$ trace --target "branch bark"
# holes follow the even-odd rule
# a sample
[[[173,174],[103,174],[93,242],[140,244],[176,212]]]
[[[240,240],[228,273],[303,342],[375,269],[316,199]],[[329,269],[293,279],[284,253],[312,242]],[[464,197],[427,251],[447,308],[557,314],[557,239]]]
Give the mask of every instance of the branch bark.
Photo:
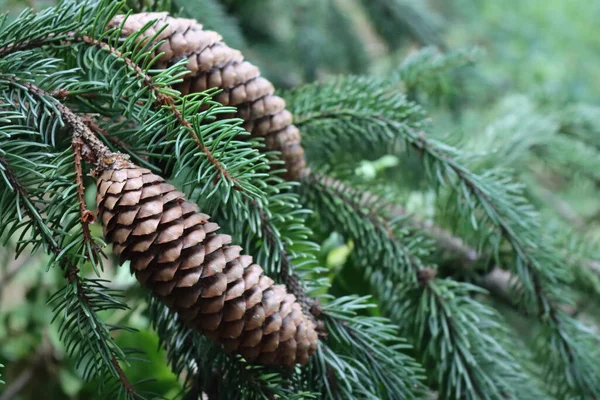
[[[74,138],[83,141],[92,153],[86,152],[86,155],[91,155],[97,168],[106,168],[107,165],[112,165],[120,159],[124,159],[128,156],[112,153],[109,148],[102,143],[87,126],[83,120],[73,112],[70,108],[58,101],[54,100],[53,96],[39,87],[29,82],[24,81],[17,78],[7,78],[16,88],[24,88],[32,94],[41,99],[48,101],[53,101],[53,105],[65,121],[72,129]]]

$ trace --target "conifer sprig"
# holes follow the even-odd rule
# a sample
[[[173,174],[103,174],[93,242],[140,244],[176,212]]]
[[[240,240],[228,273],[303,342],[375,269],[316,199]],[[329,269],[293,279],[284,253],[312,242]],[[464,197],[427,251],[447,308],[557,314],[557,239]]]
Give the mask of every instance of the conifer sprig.
[[[538,233],[539,223],[536,211],[523,196],[521,185],[493,170],[478,174],[468,168],[459,151],[426,135],[421,122],[413,122],[406,112],[407,104],[404,95],[362,78],[348,78],[306,88],[288,96],[299,118],[296,123],[305,133],[306,141],[310,141],[313,133],[319,132],[318,140],[326,140],[330,143],[337,142],[337,146],[347,148],[367,135],[374,141],[381,140],[382,148],[393,148],[404,141],[406,148],[419,154],[433,186],[448,190],[457,207],[460,220],[480,232],[481,247],[486,246],[497,257],[500,245],[505,242],[512,248],[513,260],[506,266],[518,276],[521,290],[515,291],[520,306],[529,314],[536,317],[547,329],[543,332],[549,346],[559,343],[562,350],[562,368],[557,365],[561,357],[554,358],[551,371],[561,384],[556,385],[556,390],[572,390],[575,395],[590,395],[600,392],[598,374],[589,370],[589,350],[584,343],[571,341],[565,329],[579,325],[559,311],[558,304],[565,301],[566,290],[558,291],[561,285],[568,286],[569,272],[560,253],[549,244],[543,241],[544,236]],[[340,119],[347,121],[343,129],[336,121]],[[586,330],[580,330],[579,335],[587,335]],[[590,341],[598,340],[588,335]]]
[[[28,200],[30,221],[37,221],[45,227],[50,226],[52,219],[58,220],[53,232],[46,229],[46,236],[41,238],[52,257],[51,263],[59,264],[65,272],[68,284],[50,299],[50,303],[55,302],[55,319],[61,316],[59,330],[59,334],[64,341],[68,353],[78,361],[85,379],[100,378],[103,383],[107,376],[112,376],[120,382],[124,391],[124,397],[130,399],[141,399],[119,365],[119,361],[126,361],[125,353],[115,344],[110,332],[121,327],[108,327],[97,314],[99,311],[127,309],[126,305],[116,300],[117,293],[105,287],[102,280],[80,278],[77,266],[89,262],[93,265],[97,273],[101,255],[89,229],[89,212],[86,208],[83,197],[83,180],[81,166],[81,149],[84,143],[95,152],[94,156],[100,158],[103,154],[103,146],[72,111],[62,104],[54,101],[49,93],[29,82],[9,77],[5,82],[28,93],[32,102],[29,107],[38,102],[43,103],[54,111],[53,117],[66,121],[73,133],[72,147],[73,153],[63,158],[73,160],[69,165],[59,159],[53,161],[60,167],[57,172],[64,172],[63,185],[69,185],[67,193],[55,192],[56,188],[48,190],[43,186],[36,188],[44,190],[38,203],[43,204],[44,209],[36,209],[31,200],[31,193],[6,169],[7,177],[13,185],[7,188]],[[72,204],[67,207],[74,210],[75,218],[60,214],[55,207],[64,209],[63,196],[68,198]],[[59,176],[52,174],[49,186],[55,186]],[[35,169],[29,169],[29,173],[35,175]],[[51,201],[44,200],[50,195]],[[12,140],[10,144],[19,143]]]
[[[59,319],[59,334],[68,354],[77,361],[76,367],[82,371],[84,379],[98,378],[102,384],[101,391],[109,382],[105,380],[110,376],[121,383],[123,398],[130,399],[142,399],[124,373],[118,362],[128,362],[128,354],[116,344],[111,333],[117,330],[129,329],[121,326],[111,326],[105,323],[97,313],[109,310],[128,310],[127,306],[119,300],[120,293],[105,287],[106,281],[98,279],[90,279],[80,278],[77,267],[69,266],[66,270],[66,277],[69,282],[48,301],[53,305],[55,314],[54,319]]]
[[[72,35],[73,31],[83,31],[87,34],[100,34],[110,19],[122,6],[122,2],[114,2],[105,0],[97,1],[88,1],[66,0],[61,2],[55,7],[51,7],[36,13],[29,9],[25,9],[15,21],[8,23],[6,13],[0,18],[0,58],[16,52],[39,48],[52,43],[59,43]],[[76,9],[80,12],[72,12]]]
[[[386,207],[381,205],[375,206],[368,196],[354,190],[341,182],[320,176],[313,172],[305,181],[302,190],[304,201],[320,215],[326,216],[325,223],[355,243],[356,260],[358,265],[365,266],[365,274],[378,298],[380,307],[400,327],[400,331],[412,342],[421,356],[420,360],[427,369],[429,379],[445,398],[461,398],[465,397],[499,399],[506,395],[514,397],[528,393],[535,399],[535,390],[525,391],[528,378],[514,357],[504,350],[496,338],[496,331],[502,331],[502,327],[496,320],[500,317],[490,309],[469,297],[484,293],[473,286],[435,278],[436,271],[430,267],[426,267],[420,257],[426,257],[428,252],[419,253],[427,246],[422,235],[403,231],[380,214]]]
[[[398,337],[398,328],[385,318],[377,317],[366,317],[359,314],[375,306],[366,299],[354,295],[331,300],[322,309],[326,330],[328,334],[314,364],[315,370],[308,373],[316,373],[322,382],[322,396],[334,399],[348,399],[352,398],[377,399],[381,398],[398,399],[412,399],[423,398],[427,391],[422,381],[424,371],[420,364],[407,354],[412,347],[403,339]]]

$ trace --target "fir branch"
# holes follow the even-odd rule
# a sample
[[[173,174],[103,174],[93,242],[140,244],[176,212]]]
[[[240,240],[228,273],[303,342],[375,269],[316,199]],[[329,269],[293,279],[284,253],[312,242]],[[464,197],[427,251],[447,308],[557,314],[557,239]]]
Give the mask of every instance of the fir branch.
[[[82,141],[88,146],[94,158],[94,161],[99,168],[104,162],[111,162],[113,158],[113,154],[93,133],[87,126],[83,120],[79,117],[69,108],[65,105],[55,100],[52,95],[33,83],[20,79],[7,76],[6,80],[12,84],[15,88],[27,90],[32,94],[37,97],[43,102],[49,102],[50,107],[54,108],[60,118],[64,119],[73,131],[73,137]]]
[[[52,237],[43,241],[52,256],[49,265],[61,264],[61,259],[77,257],[91,262],[97,273],[102,267],[100,246],[92,236],[88,224],[91,213],[85,210],[85,204],[83,200],[83,173],[81,169],[81,155],[79,151],[72,152],[66,151],[60,154],[52,154],[48,145],[34,141],[27,144],[29,146],[39,146],[46,149],[49,154],[43,154],[43,158],[48,158],[49,164],[38,163],[35,168],[25,169],[36,181],[28,186],[33,193],[28,194],[28,199],[33,194],[41,206],[38,214],[46,216],[43,223],[52,233]],[[110,154],[104,145],[95,138],[82,122],[69,108],[50,97],[49,93],[29,82],[13,77],[3,77],[3,82],[13,87],[18,94],[14,93],[10,96],[25,96],[27,103],[26,109],[20,108],[28,117],[23,119],[35,126],[37,119],[29,120],[30,115],[40,113],[54,130],[66,120],[73,133],[72,149],[77,150],[80,143],[82,147],[85,139],[85,149],[90,157],[94,158],[91,149]],[[35,234],[29,239],[20,241],[18,249],[30,242],[37,243]],[[40,140],[45,133],[33,133],[29,138]],[[23,128],[11,126],[9,132],[22,133]],[[77,203],[81,207],[77,212],[73,208]],[[23,99],[14,106],[22,107]],[[19,141],[9,142],[22,145]],[[72,176],[75,183],[70,182]]]
[[[29,251],[33,253],[41,246],[51,253],[62,246],[65,228],[61,220],[64,210],[59,214],[52,212],[61,204],[62,191],[69,192],[70,184],[66,178],[60,174],[64,165],[61,160],[62,155],[53,154],[47,145],[40,143],[35,140],[41,133],[32,130],[28,123],[29,112],[19,109],[10,111],[12,96],[4,97],[9,109],[1,111],[3,128],[0,137],[0,172],[5,184],[1,186],[0,215],[1,224],[0,235],[7,242],[12,235],[18,236],[16,243],[16,257],[30,245]]]
[[[154,105],[158,108],[167,107],[181,126],[185,127],[187,131],[198,147],[205,155],[208,161],[213,165],[223,178],[233,183],[233,188],[240,191],[244,190],[239,185],[236,178],[231,175],[199,138],[192,124],[185,118],[180,110],[176,105],[175,99],[171,96],[163,92],[154,82],[151,76],[141,67],[118,49],[107,43],[85,35],[80,37],[76,36],[67,38],[67,42],[72,42],[81,41],[91,46],[94,46],[106,51],[116,58],[122,60],[128,68],[132,70],[140,81],[154,96]]]
[[[355,241],[355,251],[361,265],[365,265],[365,274],[380,299],[380,305],[385,313],[401,326],[418,349],[424,365],[433,367],[430,376],[445,398],[466,398],[463,396],[476,396],[480,398],[502,398],[506,396],[517,398],[516,382],[523,389],[526,376],[511,355],[504,351],[492,334],[497,330],[502,331],[502,327],[493,320],[499,317],[486,307],[470,299],[471,295],[482,292],[473,286],[435,278],[436,271],[430,267],[426,267],[413,249],[423,247],[422,239],[417,235],[399,234],[398,229],[391,225],[385,217],[373,211],[386,209],[380,203],[376,208],[363,193],[357,192],[342,183],[320,176],[313,172],[304,180],[303,195],[306,203],[312,205],[329,226]],[[439,339],[433,332],[431,337],[425,335],[431,325],[447,327]],[[494,348],[494,354],[490,354],[490,347]],[[423,309],[424,305],[433,309]],[[531,388],[532,398],[535,390]],[[394,255],[388,260],[388,254]]]
[[[153,94],[153,104],[159,109],[164,107],[169,109],[179,123],[192,138],[198,147],[204,154],[209,163],[213,165],[220,175],[226,180],[232,183],[234,189],[244,193],[247,189],[237,181],[237,178],[230,173],[212,153],[208,147],[199,138],[196,127],[185,117],[171,94],[172,90],[165,90],[163,85],[158,85],[146,71],[155,59],[149,57],[160,43],[153,39],[137,50],[137,58],[143,60],[143,67],[118,48],[112,45],[107,41],[103,41],[86,34],[84,29],[82,32],[70,31],[60,37],[60,42],[64,44],[82,43],[96,47],[107,52],[124,63],[135,75],[145,88]],[[106,15],[113,16],[119,7],[109,7],[110,12],[102,14],[105,18],[96,20],[98,26],[106,26],[107,22]],[[130,36],[124,46],[132,47],[145,29],[141,29],[139,33]],[[114,41],[118,37],[119,30],[114,29],[100,35],[104,37],[112,37]],[[52,36],[39,45],[57,41]],[[147,47],[151,47],[150,52],[144,52]],[[173,78],[176,79],[180,76],[181,72]],[[10,49],[15,51],[21,49]]]
[[[187,73],[184,60],[151,76],[149,71],[156,58],[157,49],[161,43],[155,38],[143,37],[144,28],[122,40],[119,27],[104,33],[97,38],[73,38],[74,42],[83,45],[83,49],[77,47],[73,50],[87,54],[85,58],[96,60],[92,65],[82,65],[82,69],[93,76],[95,80],[110,80],[113,86],[125,89],[121,91],[108,91],[113,103],[111,110],[97,109],[102,113],[109,112],[133,118],[141,126],[133,136],[126,139],[129,144],[137,143],[149,157],[150,162],[159,162],[169,172],[174,171],[205,185],[207,191],[211,185],[215,188],[207,196],[212,196],[221,184],[227,185],[226,199],[230,197],[229,189],[233,189],[233,198],[240,204],[243,196],[253,198],[258,201],[265,201],[263,192],[249,182],[251,178],[265,176],[267,168],[265,159],[250,142],[238,138],[248,134],[240,127],[241,121],[218,118],[222,115],[234,111],[234,107],[224,107],[210,99],[215,91],[182,96],[170,87]],[[115,72],[114,65],[121,66]],[[204,157],[198,157],[197,149]]]
[[[58,302],[55,308],[55,318],[62,312],[65,316],[60,325],[59,332],[64,339],[68,350],[71,354],[78,352],[79,363],[85,362],[84,375],[88,377],[101,376],[104,371],[108,371],[123,383],[129,398],[136,399],[141,398],[134,390],[116,361],[125,359],[125,355],[113,341],[108,328],[96,313],[100,310],[117,309],[126,309],[125,305],[119,303],[99,281],[81,279],[75,264],[68,260],[69,248],[60,248],[52,236],[53,245],[49,251],[64,269],[68,284],[52,298],[50,302]],[[98,162],[106,162],[106,155],[111,152],[96,138],[79,117],[74,114],[67,106],[53,100],[50,94],[32,83],[10,77],[5,79],[17,89],[25,90],[50,106],[57,113],[57,117],[63,118],[73,130],[72,146],[76,185],[76,197],[79,207],[79,216],[83,237],[84,248],[88,248],[87,258],[94,265],[99,262],[99,247],[95,244],[89,229],[90,213],[86,208],[83,196],[83,173],[81,167],[82,156],[81,150],[85,144],[94,154],[94,160]],[[10,181],[23,196],[28,195],[14,176]],[[41,210],[35,210],[44,227],[47,223],[43,219]],[[99,355],[106,364],[96,365]],[[53,211],[46,209],[44,214],[53,215]],[[98,161],[103,156],[104,161]]]
[[[317,129],[323,137],[323,131],[337,139],[338,145],[356,140],[347,130],[341,131],[335,125],[341,120],[349,120],[353,134],[378,133],[372,138],[382,141],[382,145],[394,146],[400,141],[421,156],[422,163],[433,185],[447,188],[453,195],[461,215],[465,215],[473,228],[481,231],[493,253],[497,254],[501,241],[506,241],[512,249],[514,261],[507,265],[518,277],[522,287],[518,301],[521,306],[549,327],[547,339],[557,338],[564,353],[562,381],[566,387],[581,395],[594,395],[600,392],[600,382],[596,382],[595,374],[587,369],[586,350],[565,336],[564,325],[573,326],[567,317],[562,316],[556,304],[565,294],[557,292],[559,284],[568,285],[567,273],[562,264],[564,258],[553,248],[539,239],[545,236],[538,234],[539,222],[534,209],[523,197],[520,185],[494,171],[476,174],[460,161],[459,152],[450,146],[427,137],[418,122],[414,123],[403,109],[396,109],[397,105],[405,103],[404,97],[365,79],[352,78],[321,85],[321,93],[311,100],[305,99],[304,94],[319,92],[317,85],[292,97],[299,110],[300,119],[296,122],[305,132]],[[305,103],[296,101],[304,98]]]
[[[33,13],[32,10],[27,9],[23,11],[17,20],[7,25],[5,17],[0,20],[0,58],[5,57],[14,53],[38,48],[53,43],[58,43],[70,35],[74,31],[84,26],[84,30],[93,31],[99,26],[105,26],[108,21],[123,6],[121,1],[114,2],[110,0],[92,1],[63,0],[55,7],[47,8],[37,13]],[[72,12],[76,9],[80,12]]]
[[[128,306],[116,299],[111,291],[103,285],[101,280],[88,280],[80,277],[78,268],[71,264],[65,267],[65,277],[68,283],[65,287],[50,298],[49,303],[54,304],[55,320],[60,314],[64,315],[59,327],[59,335],[64,342],[67,350],[72,356],[77,355],[77,366],[82,366],[85,378],[103,377],[105,372],[109,372],[113,377],[118,379],[125,390],[126,398],[135,400],[144,399],[136,391],[119,364],[119,360],[126,360],[127,356],[112,339],[110,331],[120,327],[109,327],[102,321],[97,312],[108,310],[127,310]]]
[[[58,245],[55,239],[43,220],[41,210],[37,208],[33,201],[30,200],[29,194],[10,167],[7,162],[3,157],[0,157],[0,172],[7,185],[6,189],[16,193],[17,196],[15,205],[16,207],[15,213],[21,221],[20,209],[19,203],[23,202],[25,206],[24,211],[28,215],[30,220],[37,231],[37,233],[41,235],[47,244],[50,251],[54,252],[58,249]],[[21,253],[17,247],[17,254]],[[9,196],[3,197],[8,200]],[[8,236],[4,239],[8,240]]]
[[[322,381],[322,397],[334,399],[410,399],[423,398],[427,390],[422,383],[423,371],[421,365],[404,352],[410,351],[410,347],[404,339],[398,338],[398,328],[385,318],[361,316],[360,313],[374,307],[367,299],[356,296],[349,296],[332,300],[322,307],[323,316],[328,334],[317,356],[315,370],[309,372],[317,375],[314,379]]]

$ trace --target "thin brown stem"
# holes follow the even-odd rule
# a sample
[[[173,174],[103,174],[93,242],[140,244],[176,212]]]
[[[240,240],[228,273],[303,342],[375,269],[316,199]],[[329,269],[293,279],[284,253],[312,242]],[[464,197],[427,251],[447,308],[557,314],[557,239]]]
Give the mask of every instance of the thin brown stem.
[[[84,243],[90,246],[93,260],[94,263],[97,263],[99,259],[99,247],[95,242],[91,234],[89,225],[95,221],[94,213],[87,209],[84,196],[85,194],[85,187],[83,179],[82,160],[82,151],[84,143],[80,136],[73,136],[72,143],[72,147],[74,158],[74,167],[77,186],[77,193],[80,215],[80,221],[82,228]]]
[[[117,372],[120,381],[125,389],[132,397],[137,399],[141,399],[141,396],[139,396],[133,387],[131,383],[115,357],[113,355],[111,362]]]
[[[52,97],[60,101],[62,100],[66,100],[68,98],[77,97],[88,98],[92,98],[96,97],[96,93],[79,93],[74,95],[73,93],[68,90],[64,88],[61,88],[56,90],[51,93]]]
[[[32,49],[40,47],[51,41],[56,40],[60,40],[60,36],[53,34],[46,35],[47,36],[33,40],[27,40],[17,44],[11,43],[7,45],[0,48],[0,57],[4,57],[11,54],[19,51],[23,51]]]

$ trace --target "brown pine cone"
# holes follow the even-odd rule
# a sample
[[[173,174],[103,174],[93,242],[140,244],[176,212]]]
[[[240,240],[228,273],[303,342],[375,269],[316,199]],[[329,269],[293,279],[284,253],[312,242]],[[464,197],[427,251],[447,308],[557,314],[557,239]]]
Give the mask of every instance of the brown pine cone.
[[[217,233],[219,226],[209,221],[209,216],[199,212],[196,204],[184,200],[184,195],[151,171],[124,161],[113,164],[113,169],[104,170],[99,176],[97,195],[98,213],[107,243],[113,243],[113,252],[120,257],[120,262],[130,261],[131,270],[140,282],[180,315],[185,324],[222,343],[226,351],[239,353],[251,362],[292,367],[296,363],[305,364],[316,350],[318,342],[314,324],[302,311],[294,295],[286,293],[285,287],[274,283],[248,255],[240,255],[242,247],[231,245],[231,236]]]
[[[224,105],[238,107],[237,116],[245,121],[244,128],[254,136],[265,137],[267,149],[280,151],[287,170],[286,179],[297,180],[306,165],[299,131],[292,123],[292,115],[286,108],[285,100],[274,95],[274,87],[270,82],[261,76],[257,67],[246,61],[240,51],[232,49],[222,42],[222,37],[216,32],[202,30],[202,26],[196,20],[169,17],[167,13],[142,13],[129,15],[123,26],[123,35],[129,35],[138,31],[146,24],[153,20],[158,21],[144,32],[145,37],[150,37],[167,25],[156,39],[165,41],[157,50],[164,53],[158,63],[157,67],[164,68],[177,62],[183,58],[188,58],[187,67],[191,72],[177,88],[184,94],[202,92],[210,88],[219,88],[224,90],[215,99]],[[121,15],[114,18],[109,27],[121,26],[125,17]]]

